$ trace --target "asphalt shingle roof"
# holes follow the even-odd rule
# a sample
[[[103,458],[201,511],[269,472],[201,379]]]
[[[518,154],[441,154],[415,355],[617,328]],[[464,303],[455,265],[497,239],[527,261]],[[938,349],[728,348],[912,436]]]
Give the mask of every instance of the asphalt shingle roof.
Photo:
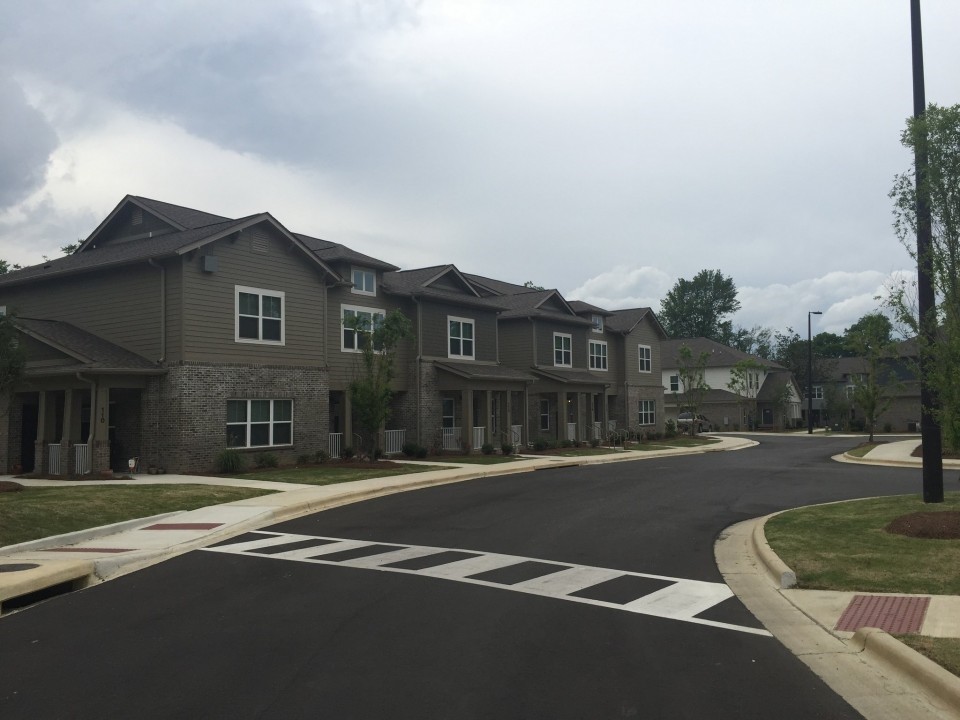
[[[706,367],[731,367],[741,360],[752,360],[767,368],[784,369],[776,363],[722,344],[707,338],[697,338],[665,340],[661,343],[661,356],[664,369],[676,367],[679,356],[679,349],[684,345],[689,347],[695,360],[703,353],[707,353]]]
[[[176,224],[188,229],[195,229],[223,222],[230,219],[225,217],[198,210],[139,196],[130,196],[149,210],[161,217],[172,221]]]
[[[156,363],[64,321],[17,317],[14,323],[32,337],[57,347],[69,349],[69,353],[78,357],[82,369],[92,371],[137,372],[150,371],[161,372]],[[32,374],[42,373],[46,370],[56,370],[54,367],[27,373]],[[71,363],[71,369],[75,371],[78,367]]]
[[[480,380],[499,380],[531,382],[535,380],[534,376],[529,373],[499,365],[472,364],[466,363],[455,363],[435,361],[434,365],[439,368],[465,378]]]

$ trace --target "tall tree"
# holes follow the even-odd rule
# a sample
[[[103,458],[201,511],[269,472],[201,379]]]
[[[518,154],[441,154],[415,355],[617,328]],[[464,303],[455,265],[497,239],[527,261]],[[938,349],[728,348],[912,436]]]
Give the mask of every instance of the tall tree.
[[[837,358],[849,356],[851,352],[844,338],[836,333],[822,332],[814,336],[812,340],[813,349],[813,353],[818,356],[824,358]]]
[[[875,345],[879,343],[888,345],[892,342],[893,332],[893,324],[887,316],[879,312],[872,312],[864,315],[844,331],[844,341],[847,346],[849,356],[861,355],[860,349],[864,342]]]
[[[692,280],[679,279],[663,300],[657,316],[668,336],[675,338],[688,338],[705,337],[729,345],[734,335],[732,323],[728,317],[741,308],[737,296],[737,290],[732,278],[725,277],[720,270],[701,270]]]
[[[861,360],[862,372],[853,374],[853,403],[863,411],[866,427],[869,433],[869,441],[873,442],[874,433],[878,418],[888,409],[893,397],[892,393],[899,385],[889,365],[893,343],[890,336],[891,325],[888,319],[879,313],[865,316],[846,332],[848,344]]]
[[[360,430],[363,441],[362,451],[372,458],[376,455],[380,430],[390,415],[390,404],[393,394],[390,384],[393,378],[396,353],[400,342],[413,336],[412,324],[404,314],[396,309],[370,327],[370,321],[359,314],[344,320],[344,324],[354,330],[360,339],[361,353],[359,367],[350,388],[354,422]]]
[[[758,356],[765,359],[772,359],[774,350],[774,334],[772,329],[757,325],[749,329],[739,326],[734,330],[730,345],[735,348],[749,354]]]
[[[939,406],[927,408],[941,426],[945,447],[960,452],[960,312],[960,104],[944,108],[931,103],[923,115],[909,119],[900,139],[905,147],[927,157],[926,169],[920,179],[919,191],[930,211],[931,246],[928,257],[918,258],[916,243],[918,194],[916,168],[897,176],[890,196],[894,203],[894,228],[901,242],[917,262],[929,263],[931,279],[937,298],[937,307],[930,317],[919,317],[902,285],[891,292],[890,303],[899,319],[917,339],[921,360],[926,369],[926,381],[939,401]]]

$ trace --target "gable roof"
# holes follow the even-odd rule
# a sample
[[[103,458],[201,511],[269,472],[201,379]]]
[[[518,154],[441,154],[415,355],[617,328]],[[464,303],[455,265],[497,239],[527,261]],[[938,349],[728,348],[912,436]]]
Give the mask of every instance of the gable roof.
[[[394,271],[400,268],[387,262],[358,252],[341,244],[316,238],[298,233],[293,234],[302,241],[321,259],[329,263],[344,262],[387,271]]]
[[[781,370],[785,368],[776,363],[722,344],[710,339],[701,337],[697,338],[664,340],[661,344],[661,361],[664,369],[676,367],[679,359],[679,349],[684,345],[690,348],[694,358],[699,357],[702,353],[706,353],[706,368],[731,367],[742,360],[751,360],[766,368]]]
[[[567,303],[576,313],[581,314],[587,313],[601,315],[605,317],[613,316],[613,312],[580,300],[571,300]]]
[[[384,291],[391,294],[409,297],[426,297],[438,300],[501,311],[507,308],[500,297],[485,297],[480,295],[476,289],[454,265],[439,265],[422,268],[384,273],[383,284]],[[463,288],[464,293],[458,293],[441,285],[434,288],[433,284],[442,279],[451,279]]]
[[[26,376],[31,377],[69,372],[88,371],[103,374],[162,374],[167,371],[145,358],[64,321],[35,318],[17,317],[13,322],[21,332],[73,359],[74,363],[49,365],[27,369]]]
[[[576,314],[559,292],[555,290],[526,290],[525,292],[500,296],[496,299],[508,308],[500,317],[504,319],[533,318],[547,319],[575,325],[592,326],[591,321]]]
[[[211,242],[237,234],[246,229],[265,222],[271,225],[304,253],[309,260],[334,278],[340,279],[339,275],[320,258],[298,237],[290,232],[268,213],[261,213],[236,220],[225,220],[213,224],[120,243],[100,246],[86,244],[72,254],[0,276],[0,288],[34,280],[60,277],[125,265],[148,260],[179,256],[198,249]]]
[[[757,393],[757,401],[771,402],[776,400],[780,390],[785,384],[791,384],[798,397],[803,397],[799,387],[792,373],[788,370],[774,370],[768,373]]]
[[[463,275],[471,282],[495,294],[502,295],[506,295],[530,292],[535,289],[526,286],[486,277],[474,274],[466,273]]]
[[[612,316],[606,321],[606,327],[611,330],[621,332],[625,334],[632,332],[635,327],[646,318],[650,318],[649,319],[662,340],[666,340],[667,335],[651,308],[646,307],[616,310],[611,313]],[[662,356],[666,357],[662,350]]]

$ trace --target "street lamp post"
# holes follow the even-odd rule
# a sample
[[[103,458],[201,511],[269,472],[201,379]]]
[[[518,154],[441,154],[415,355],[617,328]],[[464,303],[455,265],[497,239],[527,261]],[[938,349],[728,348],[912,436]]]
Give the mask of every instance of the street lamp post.
[[[812,401],[812,345],[811,322],[811,315],[822,315],[822,311],[808,311],[808,364],[807,369],[808,373],[807,392],[807,418],[808,434],[812,434],[813,430]]]

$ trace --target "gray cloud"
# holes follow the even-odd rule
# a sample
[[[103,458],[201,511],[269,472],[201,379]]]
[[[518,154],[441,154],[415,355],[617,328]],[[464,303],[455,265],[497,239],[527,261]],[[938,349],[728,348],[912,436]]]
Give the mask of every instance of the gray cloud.
[[[57,134],[40,113],[30,105],[20,85],[11,78],[0,76],[0,96],[3,100],[3,111],[0,115],[0,209],[6,208],[25,198],[33,191],[42,185],[49,157],[58,144]]]

